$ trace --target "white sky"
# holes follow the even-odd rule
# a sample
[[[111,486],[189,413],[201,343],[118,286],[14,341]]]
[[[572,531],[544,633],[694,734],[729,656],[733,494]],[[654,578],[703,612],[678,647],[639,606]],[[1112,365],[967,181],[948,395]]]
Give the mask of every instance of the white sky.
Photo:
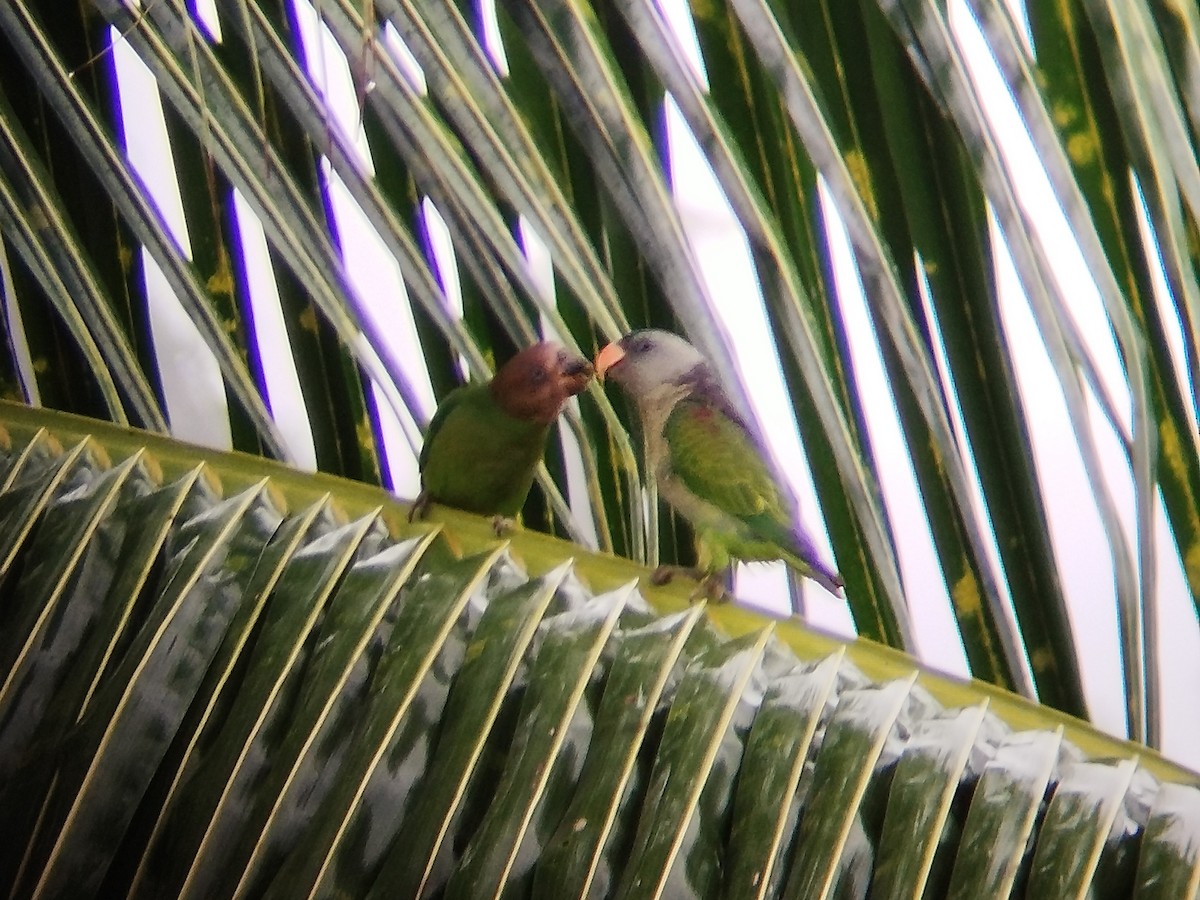
[[[1053,371],[1006,252],[997,253],[1005,330],[1017,352],[1018,378],[1035,445],[1036,462],[1081,652],[1087,692],[1097,726],[1124,735],[1123,702],[1111,560]],[[721,310],[754,404],[801,505],[801,518],[832,560],[787,395],[771,345],[744,240],[678,114],[671,110],[668,119],[679,208],[713,298],[732,298]],[[965,674],[965,660],[943,582],[844,232],[833,214],[830,227],[841,313],[850,336],[860,395],[878,400],[867,419],[878,461],[900,461],[883,469],[881,488],[894,525],[920,655],[928,664],[951,673]],[[986,65],[987,54],[957,1],[955,19],[990,115],[995,116],[1010,166],[1022,173],[1023,201],[1038,212],[1039,237],[1051,247],[1075,302],[1073,313],[1090,346],[1103,361],[1113,395],[1128,403],[1112,337],[1090,278],[998,74]],[[154,341],[161,358],[172,429],[181,438],[219,447],[229,447],[227,416],[215,362],[148,259]],[[1158,599],[1161,604],[1162,667],[1166,684],[1166,753],[1184,764],[1200,768],[1200,719],[1194,716],[1191,693],[1200,679],[1200,631],[1160,505]],[[427,417],[434,405],[397,265],[335,179],[332,190],[347,265],[358,292],[385,323],[401,354],[417,363],[413,377]],[[177,189],[160,164],[170,153],[146,121],[162,115],[148,75],[121,41],[115,51],[125,109],[136,109],[139,135],[130,154],[186,246]],[[283,356],[270,362],[267,373],[268,398],[294,457],[303,468],[316,466],[293,363]],[[340,116],[338,124],[366,153],[345,61],[329,39],[318,45],[318,76]],[[415,455],[382,397],[387,457],[397,494],[414,497],[418,486]],[[287,347],[270,277],[251,273],[255,325],[264,344]],[[1133,500],[1129,470],[1105,422],[1096,414],[1092,425],[1107,448],[1105,476],[1132,528]],[[820,627],[850,636],[854,632],[845,604],[816,587],[805,591],[809,619]],[[782,565],[741,567],[737,587],[740,598],[785,597]],[[265,242],[249,208],[239,201],[236,212],[247,236],[247,257],[265,259]],[[548,262],[525,233],[535,272],[548,283]],[[672,17],[684,10],[683,0],[659,0]],[[305,39],[315,46],[315,16],[307,16]],[[579,483],[568,492],[585,522]]]

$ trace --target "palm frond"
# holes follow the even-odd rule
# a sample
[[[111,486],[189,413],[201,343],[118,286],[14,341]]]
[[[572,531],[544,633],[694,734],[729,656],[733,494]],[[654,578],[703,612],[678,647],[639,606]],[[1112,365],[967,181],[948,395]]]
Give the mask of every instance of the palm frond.
[[[1161,581],[1178,558],[1194,603],[1200,592],[1200,442],[1198,438],[1195,239],[1200,183],[1195,153],[1197,16],[1152,3],[1028,3],[1029,32],[996,0],[692,4],[699,67],[664,5],[647,1],[511,0],[494,9],[500,39],[463,3],[220,0],[213,29],[179,0],[142,4],[105,0],[67,12],[33,0],[0,5],[0,229],[7,346],[0,385],[28,400],[162,431],[180,426],[163,373],[173,366],[153,328],[146,271],[159,267],[223,380],[231,446],[284,459],[307,456],[289,443],[267,381],[274,351],[258,338],[242,208],[261,223],[269,251],[253,273],[274,283],[318,467],[408,492],[402,477],[430,407],[463,377],[483,378],[515,348],[547,334],[586,354],[632,327],[673,327],[702,348],[763,436],[790,426],[761,420],[749,372],[739,371],[723,317],[760,305],[801,439],[825,526],[846,581],[849,609],[859,633],[905,649],[920,648],[927,630],[904,544],[918,532],[939,567],[929,593],[945,592],[971,674],[1080,715],[1089,713],[1074,592],[1058,545],[1062,515],[1023,374],[1029,349],[1015,344],[1008,311],[1028,302],[1090,491],[1119,626],[1127,733],[1158,745],[1163,739]],[[679,562],[690,555],[687,525],[660,511],[627,410],[594,385],[569,412],[525,512],[528,523],[647,562]],[[692,133],[745,238],[756,281],[736,297],[715,296],[678,210],[688,187],[663,118],[669,107]],[[129,159],[130,132],[113,45],[144,63],[162,98],[190,250]],[[1094,284],[1067,284],[1041,206],[1055,200]],[[363,233],[378,241],[404,289],[377,287],[347,261]],[[1049,180],[1036,203],[1014,161],[1011,121],[1021,122]],[[890,489],[899,478],[917,485],[925,521],[901,521]],[[880,357],[890,396],[866,386],[853,360],[866,349]],[[346,66],[356,108],[339,109],[322,71]],[[895,417],[904,459],[884,458],[879,437]],[[846,313],[861,288],[872,334],[857,333]],[[1013,300],[1000,264],[1011,257],[1023,297]],[[995,95],[982,56],[992,56],[1008,97]],[[853,263],[839,262],[844,225]],[[549,278],[530,260],[546,254]]]

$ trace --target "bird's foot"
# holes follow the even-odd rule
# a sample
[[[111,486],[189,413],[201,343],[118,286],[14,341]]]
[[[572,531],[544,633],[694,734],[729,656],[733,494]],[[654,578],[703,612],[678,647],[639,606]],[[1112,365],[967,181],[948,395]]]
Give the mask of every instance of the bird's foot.
[[[698,581],[702,578],[703,574],[698,568],[673,565],[659,565],[652,573],[650,577],[651,583],[657,586],[667,585],[678,574]]]
[[[494,515],[491,521],[491,527],[496,537],[502,538],[516,530],[517,526],[517,522],[515,518],[511,518],[500,515]]]
[[[724,573],[718,572],[709,572],[698,580],[697,586],[689,598],[692,603],[703,598],[713,604],[729,602],[733,599],[726,585]]]
[[[417,520],[423,520],[426,516],[432,504],[432,499],[426,492],[421,491],[410,507],[408,514],[408,520],[410,523]]]
[[[691,603],[702,599],[715,603],[726,602],[732,598],[726,587],[723,572],[708,572],[702,568],[668,565],[663,565],[656,568],[650,576],[651,583],[660,586],[667,584],[676,576],[684,576],[697,582],[696,587],[689,596]]]

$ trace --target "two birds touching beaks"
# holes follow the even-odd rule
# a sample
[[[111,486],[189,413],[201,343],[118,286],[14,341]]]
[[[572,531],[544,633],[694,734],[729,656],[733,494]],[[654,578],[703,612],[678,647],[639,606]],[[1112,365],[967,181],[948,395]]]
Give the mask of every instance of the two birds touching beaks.
[[[721,575],[735,561],[781,560],[837,595],[843,586],[842,578],[819,558],[815,545],[799,525],[789,493],[778,486],[753,435],[728,398],[703,355],[683,338],[660,329],[635,331],[601,349],[593,365],[549,341],[522,350],[500,368],[489,383],[460,386],[445,397],[430,423],[420,457],[422,491],[412,510],[419,517],[432,501],[484,515],[515,517],[525,502],[551,427],[570,397],[584,391],[593,374],[617,384],[636,407],[644,437],[648,467],[668,505],[690,522],[697,538],[697,570],[686,570],[700,581],[697,593],[719,598],[723,591]],[[661,566],[653,579],[661,584],[678,569]]]

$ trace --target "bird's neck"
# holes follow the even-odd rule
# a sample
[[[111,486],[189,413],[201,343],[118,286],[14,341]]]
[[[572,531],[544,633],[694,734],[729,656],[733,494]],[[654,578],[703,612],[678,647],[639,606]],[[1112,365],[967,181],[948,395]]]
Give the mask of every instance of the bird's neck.
[[[690,393],[689,386],[681,384],[668,382],[642,393],[638,398],[637,403],[641,420],[647,425],[664,422],[676,404]]]
[[[638,398],[637,403],[645,443],[644,450],[648,466],[659,477],[658,470],[666,458],[667,453],[663,430],[667,420],[674,408],[690,392],[686,386],[672,383],[666,383],[643,394]]]

